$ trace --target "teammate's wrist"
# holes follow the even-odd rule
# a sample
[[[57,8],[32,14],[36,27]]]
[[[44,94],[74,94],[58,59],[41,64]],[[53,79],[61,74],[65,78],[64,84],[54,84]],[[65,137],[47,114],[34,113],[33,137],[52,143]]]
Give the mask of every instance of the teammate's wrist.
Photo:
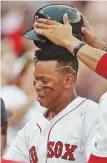
[[[103,48],[107,45],[106,44],[105,42],[101,42],[100,45],[100,49],[103,50],[105,49]]]
[[[71,40],[66,40],[64,46],[64,47],[70,51],[72,53],[74,49],[77,45],[77,44],[81,42],[81,41],[77,39],[73,36]]]

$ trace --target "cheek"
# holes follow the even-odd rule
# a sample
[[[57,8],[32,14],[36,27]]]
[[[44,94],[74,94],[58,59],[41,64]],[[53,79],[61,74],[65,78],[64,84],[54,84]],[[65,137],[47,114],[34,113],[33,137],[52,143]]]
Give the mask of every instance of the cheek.
[[[50,87],[54,89],[54,91],[53,91],[49,89],[44,89],[45,97],[46,95],[47,100],[50,99],[56,99],[57,98],[62,94],[63,90],[63,85],[62,87],[61,83],[57,83],[59,84],[53,84],[47,85]]]
[[[46,99],[49,99],[53,97],[55,92],[56,91],[53,91],[49,89],[44,89],[44,92]]]

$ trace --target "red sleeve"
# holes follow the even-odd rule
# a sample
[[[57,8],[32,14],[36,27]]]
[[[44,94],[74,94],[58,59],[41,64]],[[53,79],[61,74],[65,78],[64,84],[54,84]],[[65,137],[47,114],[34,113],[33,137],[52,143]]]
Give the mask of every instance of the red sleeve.
[[[98,62],[98,64],[97,64],[95,72],[102,76],[102,77],[107,78],[107,53],[105,53]]]
[[[107,163],[107,157],[101,157],[95,156],[91,154],[90,158],[88,163]]]

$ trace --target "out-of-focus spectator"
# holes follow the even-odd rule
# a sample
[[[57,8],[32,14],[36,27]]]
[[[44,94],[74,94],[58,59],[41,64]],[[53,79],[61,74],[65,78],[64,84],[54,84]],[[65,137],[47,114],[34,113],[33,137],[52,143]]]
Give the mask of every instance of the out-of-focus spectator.
[[[21,11],[17,11],[18,10],[14,11],[10,11],[9,13],[5,14],[1,21],[1,29],[2,35],[8,38],[13,44],[13,49],[16,53],[17,55],[21,55],[23,49],[22,48],[21,43],[21,39],[22,25],[24,17],[22,12]]]
[[[1,65],[0,70],[1,68],[0,72],[1,70],[1,87],[6,84],[10,82],[15,78],[16,74],[13,72],[13,68],[16,62],[16,58],[15,54],[13,50],[13,45],[11,41],[7,38],[2,38],[1,43],[1,48],[2,46],[1,53]]]
[[[18,2],[2,2],[3,6],[2,11],[4,11],[2,15],[2,38],[1,42],[2,46],[2,57],[1,55],[2,63],[1,69],[2,81],[1,90],[7,109],[13,111],[13,116],[9,121],[9,126],[7,134],[8,134],[7,141],[7,145],[11,145],[10,144],[19,129],[23,127],[25,124],[27,122],[33,118],[36,118],[37,113],[41,113],[45,110],[40,106],[38,102],[36,102],[36,92],[34,91],[33,84],[33,58],[36,48],[32,42],[28,40],[21,37],[21,32],[28,26],[31,21],[32,23],[31,14],[28,10],[32,10],[29,8],[27,4]],[[27,15],[27,20],[28,24],[24,22],[26,18]],[[29,14],[29,12],[30,14],[30,18],[28,21]],[[7,7],[7,12],[6,10]]]
[[[1,149],[0,152],[1,152],[0,155],[2,155],[6,147],[7,138],[7,134],[8,122],[8,118],[12,116],[12,112],[11,112],[7,110],[6,110],[4,102],[2,98],[0,98],[0,107],[1,117],[0,132],[1,137],[0,144]]]
[[[25,40],[21,37],[21,33],[29,26],[29,24],[31,25],[32,20],[31,16],[33,11],[32,11],[31,7],[27,3],[21,2],[2,2],[3,5],[2,9],[3,15],[2,13],[1,26],[1,33],[3,37],[8,39],[12,44],[13,49],[14,53],[16,56],[20,56],[23,55],[24,52],[26,52],[26,47],[28,50],[29,46],[29,44],[27,44],[25,48],[24,44],[25,46],[25,42],[30,42],[26,40]],[[7,11],[6,13],[6,9],[7,7]],[[32,45],[30,44],[32,47],[33,45],[32,43]],[[30,14],[30,18],[29,16]]]

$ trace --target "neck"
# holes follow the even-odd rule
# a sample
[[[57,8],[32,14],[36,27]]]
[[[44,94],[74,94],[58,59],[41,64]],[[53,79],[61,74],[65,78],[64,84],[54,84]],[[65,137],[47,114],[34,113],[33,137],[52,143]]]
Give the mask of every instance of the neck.
[[[60,101],[60,104],[56,106],[57,107],[53,109],[49,109],[50,111],[50,115],[49,119],[54,117],[60,112],[64,109],[76,98],[77,98],[77,95],[75,91],[70,91],[70,92],[62,97]]]

